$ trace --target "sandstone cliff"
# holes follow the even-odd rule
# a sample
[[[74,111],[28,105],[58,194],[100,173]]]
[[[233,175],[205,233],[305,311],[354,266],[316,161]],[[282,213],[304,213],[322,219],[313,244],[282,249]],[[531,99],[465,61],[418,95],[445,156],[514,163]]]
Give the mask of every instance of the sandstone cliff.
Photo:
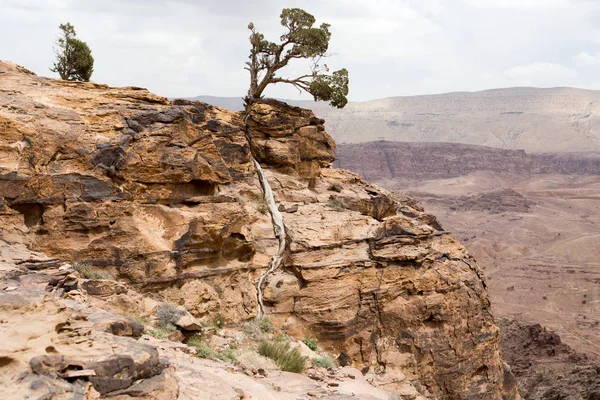
[[[400,392],[403,372],[423,395],[441,399],[510,399],[519,398],[500,357],[498,328],[494,325],[482,273],[463,247],[431,217],[410,200],[401,201],[350,172],[331,168],[335,144],[311,112],[272,101],[254,104],[247,122],[252,149],[246,140],[240,114],[198,102],[181,100],[171,102],[139,88],[112,88],[99,84],[57,81],[36,76],[10,63],[0,63],[0,238],[14,246],[25,245],[50,257],[42,262],[23,261],[21,266],[33,271],[67,262],[108,273],[147,298],[183,305],[195,317],[207,321],[219,313],[230,324],[252,319],[257,313],[256,281],[278,246],[251,160],[251,150],[264,167],[283,216],[288,238],[283,268],[268,277],[263,304],[274,323],[295,337],[316,336],[327,350],[340,356],[338,361],[387,377],[385,389]],[[140,309],[139,299],[118,293],[110,299],[113,306],[129,313]]]
[[[495,173],[514,173],[524,178],[539,174],[557,174],[600,175],[600,152],[553,153],[531,154],[521,150],[511,150],[480,146],[451,143],[421,143],[378,141],[366,143],[339,145],[336,151],[338,159],[334,165],[340,168],[345,168],[358,173],[366,179],[377,181],[389,179],[416,181],[422,180],[445,179],[480,171],[489,171]]]

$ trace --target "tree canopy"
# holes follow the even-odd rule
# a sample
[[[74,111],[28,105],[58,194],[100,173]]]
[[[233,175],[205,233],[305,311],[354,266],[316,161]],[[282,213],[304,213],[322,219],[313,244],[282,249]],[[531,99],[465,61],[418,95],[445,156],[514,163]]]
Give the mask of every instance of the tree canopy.
[[[62,32],[56,43],[55,51],[56,59],[53,66],[50,70],[59,74],[62,80],[70,80],[89,81],[93,72],[94,59],[90,49],[86,43],[76,38],[76,33],[73,26],[68,22],[59,26]]]
[[[329,102],[333,107],[342,108],[347,104],[348,86],[349,81],[348,72],[345,68],[329,73],[329,69],[326,64],[321,64],[322,58],[327,56],[327,52],[331,36],[329,24],[323,23],[318,27],[314,27],[315,17],[302,9],[296,8],[282,10],[280,17],[282,26],[287,30],[281,35],[279,43],[271,42],[265,39],[264,35],[256,31],[254,24],[249,23],[251,49],[246,69],[250,72],[250,87],[245,100],[247,106],[262,96],[263,92],[269,84],[283,83],[290,84],[300,90],[310,93],[316,101],[320,100]],[[294,78],[287,78],[279,75],[280,70],[286,66],[294,59],[310,59],[312,63],[310,73]]]

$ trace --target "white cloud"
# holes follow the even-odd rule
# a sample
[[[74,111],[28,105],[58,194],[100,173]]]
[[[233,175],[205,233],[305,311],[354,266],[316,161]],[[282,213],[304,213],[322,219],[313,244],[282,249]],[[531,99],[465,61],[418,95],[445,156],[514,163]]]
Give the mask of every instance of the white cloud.
[[[191,96],[200,94],[243,96],[247,89],[248,77],[243,68],[249,50],[247,24],[250,20],[269,40],[277,40],[282,31],[278,17],[283,6],[300,6],[317,17],[317,23],[331,23],[332,38],[329,50],[334,55],[326,60],[331,69],[346,67],[350,72],[350,98],[357,101],[388,96],[484,89],[519,85],[596,87],[598,82],[593,68],[579,68],[576,72],[571,66],[600,65],[600,51],[599,0],[305,0],[286,0],[282,7],[281,0],[218,0],[0,0],[0,36],[20,39],[3,41],[1,57],[17,62],[42,75],[51,75],[48,70],[53,58],[52,45],[58,33],[58,23],[69,21],[74,25],[80,38],[88,42],[96,60],[94,80],[112,85],[130,85],[147,87],[158,94],[169,96]],[[275,85],[267,95],[298,98],[297,91],[285,85]],[[281,72],[285,77],[303,73],[307,65],[298,61]],[[583,48],[589,52],[578,54]]]
[[[534,9],[532,8],[540,9],[556,7],[565,7],[570,5],[570,0],[464,0],[465,3],[471,6],[482,8],[527,8]]]
[[[575,70],[559,64],[540,62],[535,62],[530,64],[516,66],[504,71],[504,74],[509,78],[524,83],[528,83],[536,85],[545,84],[548,82],[556,82],[557,86],[563,84],[571,79],[579,76]]]
[[[596,53],[595,55],[592,55],[586,52],[582,52],[573,57],[574,62],[575,61],[578,66],[585,66],[600,65],[600,53]]]

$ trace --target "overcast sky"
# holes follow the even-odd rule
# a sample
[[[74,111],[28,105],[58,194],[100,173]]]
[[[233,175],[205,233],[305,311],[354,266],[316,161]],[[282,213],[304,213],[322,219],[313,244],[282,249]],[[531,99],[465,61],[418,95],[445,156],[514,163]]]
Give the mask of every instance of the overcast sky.
[[[326,62],[334,69],[345,67],[350,71],[350,100],[359,101],[391,96],[478,90],[514,86],[573,86],[600,90],[600,0],[199,0],[0,0],[0,57],[25,66],[40,75],[54,76],[48,69],[53,60],[53,44],[57,37],[59,23],[69,21],[74,25],[79,38],[87,42],[96,60],[93,81],[118,86],[143,86],[158,94],[171,97],[200,95],[243,96],[247,90],[248,76],[243,68],[249,49],[247,23],[253,21],[257,29],[273,40],[282,33],[278,15],[283,7],[300,7],[313,14],[319,22],[330,22],[332,34],[329,51],[334,55]],[[271,96],[298,98],[297,90],[279,85],[266,93]],[[303,69],[293,65],[285,72],[291,76]]]

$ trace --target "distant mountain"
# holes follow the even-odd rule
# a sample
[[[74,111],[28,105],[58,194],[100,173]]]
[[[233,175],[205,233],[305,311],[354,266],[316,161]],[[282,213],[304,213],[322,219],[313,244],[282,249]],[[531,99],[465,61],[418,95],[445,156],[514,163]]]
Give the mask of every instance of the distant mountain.
[[[379,140],[413,142],[444,142],[481,145],[509,149],[521,149],[534,152],[600,151],[600,91],[595,91],[571,88],[556,88],[544,89],[521,87],[489,90],[478,92],[458,92],[445,94],[386,98],[364,102],[351,102],[342,110],[331,108],[325,103],[317,103],[310,101],[291,101],[289,103],[311,109],[319,116],[326,119],[326,127],[338,143],[355,143]],[[196,99],[235,110],[242,109],[242,99],[205,96],[200,96]]]

